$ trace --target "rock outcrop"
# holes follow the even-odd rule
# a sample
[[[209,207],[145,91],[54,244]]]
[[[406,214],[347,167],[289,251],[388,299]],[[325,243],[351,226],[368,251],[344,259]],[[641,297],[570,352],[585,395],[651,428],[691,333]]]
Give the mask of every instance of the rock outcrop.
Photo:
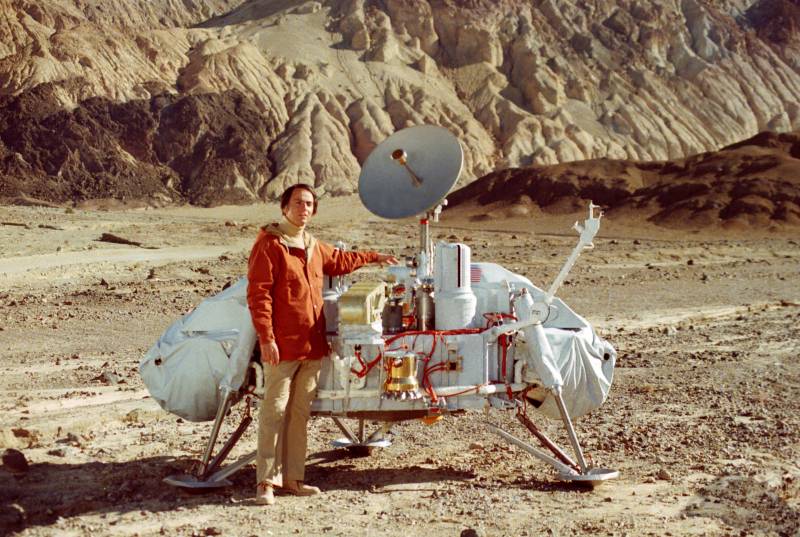
[[[192,95],[163,94],[147,99],[121,103],[100,97],[85,100],[72,109],[61,108],[58,97],[60,87],[53,84],[41,84],[31,91],[2,102],[2,109],[14,111],[0,119],[0,197],[11,198],[22,195],[34,198],[59,202],[109,197],[124,200],[141,199],[153,205],[181,201],[204,205],[249,202],[259,197],[272,175],[269,161],[264,157],[279,131],[264,122],[255,103],[238,91]]]
[[[466,157],[462,185],[497,169],[592,159],[672,160],[722,147],[762,131],[785,132],[800,129],[800,6],[789,0],[656,0],[645,5],[633,1],[523,0],[349,0],[262,2],[235,0],[156,0],[144,3],[90,0],[6,0],[0,19],[0,191],[66,201],[88,196],[151,196],[155,199],[211,204],[274,198],[285,185],[302,179],[333,195],[355,191],[360,165],[373,147],[396,129],[425,122],[445,126],[461,139]]]

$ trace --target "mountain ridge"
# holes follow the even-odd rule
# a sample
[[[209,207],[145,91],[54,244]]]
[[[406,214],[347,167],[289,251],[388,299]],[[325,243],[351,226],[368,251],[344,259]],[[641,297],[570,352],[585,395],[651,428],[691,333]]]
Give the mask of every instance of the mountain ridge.
[[[797,1],[704,0],[656,1],[647,9],[635,2],[438,0],[328,1],[155,0],[141,5],[115,0],[55,0],[45,5],[23,0],[7,0],[0,28],[0,194],[6,198],[25,194],[55,201],[75,201],[92,196],[127,197],[138,193],[147,203],[244,203],[275,198],[288,184],[305,180],[327,195],[354,193],[361,164],[374,146],[398,129],[424,122],[444,126],[460,139],[466,153],[460,187],[495,170],[595,159],[674,160],[722,147],[765,131],[788,132],[800,129],[800,20]],[[138,130],[106,119],[110,110],[139,124]]]

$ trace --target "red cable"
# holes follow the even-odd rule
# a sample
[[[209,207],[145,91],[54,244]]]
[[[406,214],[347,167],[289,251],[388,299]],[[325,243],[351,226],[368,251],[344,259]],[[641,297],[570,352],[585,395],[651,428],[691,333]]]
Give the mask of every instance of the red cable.
[[[487,319],[487,326],[483,328],[470,328],[447,330],[437,330],[407,331],[385,339],[384,348],[401,338],[414,336],[414,340],[411,346],[412,350],[416,345],[417,338],[421,335],[429,335],[434,337],[431,348],[423,360],[425,365],[432,359],[439,338],[444,344],[446,335],[460,335],[477,334],[491,328],[492,324],[497,322],[497,318],[517,320],[513,315],[497,312],[499,313],[485,313],[483,317]],[[430,380],[430,373],[446,370],[446,362],[437,362],[436,364],[428,365],[423,369],[423,377],[422,381],[423,387],[434,403],[438,401]],[[383,353],[379,353],[372,361],[365,363],[362,358],[360,351],[356,351],[356,357],[362,368],[358,371],[351,367],[351,372],[362,378],[368,374],[371,370],[383,357]],[[503,358],[503,374],[506,378],[506,358],[508,344],[506,334],[501,334],[499,342],[502,338]],[[483,384],[453,395],[458,395],[479,389]],[[388,352],[402,349],[400,348],[394,349],[384,349]]]
[[[507,382],[507,351],[509,346],[507,336],[506,334],[501,334],[498,339],[498,344],[501,349],[501,360],[502,368],[503,380]]]
[[[356,356],[360,363],[362,367],[360,371],[356,371],[355,369],[351,368],[351,372],[355,374],[358,378],[362,378],[367,375],[376,364],[380,361],[382,357],[382,353],[378,353],[375,359],[367,363],[363,361],[360,355],[360,351],[356,351]]]

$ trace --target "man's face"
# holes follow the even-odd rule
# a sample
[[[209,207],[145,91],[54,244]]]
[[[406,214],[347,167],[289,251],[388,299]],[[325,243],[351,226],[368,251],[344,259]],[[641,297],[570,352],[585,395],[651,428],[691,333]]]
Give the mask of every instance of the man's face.
[[[312,193],[303,188],[296,188],[292,192],[288,205],[283,209],[283,213],[290,222],[299,227],[304,227],[310,220],[312,216],[314,207],[314,199]]]

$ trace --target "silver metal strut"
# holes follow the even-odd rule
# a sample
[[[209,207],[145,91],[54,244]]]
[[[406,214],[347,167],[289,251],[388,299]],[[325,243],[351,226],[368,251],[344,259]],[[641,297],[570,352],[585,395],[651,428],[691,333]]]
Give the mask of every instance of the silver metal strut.
[[[335,447],[356,448],[362,448],[367,449],[375,447],[385,448],[390,446],[392,442],[386,436],[390,431],[393,423],[385,422],[377,429],[367,436],[366,434],[365,419],[362,418],[358,420],[358,433],[354,433],[342,419],[336,416],[331,416],[332,420],[346,437],[334,440],[330,443]]]
[[[172,475],[163,479],[165,483],[175,486],[192,489],[204,489],[217,488],[231,485],[232,483],[225,478],[235,472],[253,460],[257,457],[255,452],[220,470],[220,467],[253,420],[248,411],[237,428],[230,436],[212,461],[211,456],[220,432],[221,426],[232,404],[234,393],[226,391],[218,408],[217,414],[199,468],[195,475]]]

